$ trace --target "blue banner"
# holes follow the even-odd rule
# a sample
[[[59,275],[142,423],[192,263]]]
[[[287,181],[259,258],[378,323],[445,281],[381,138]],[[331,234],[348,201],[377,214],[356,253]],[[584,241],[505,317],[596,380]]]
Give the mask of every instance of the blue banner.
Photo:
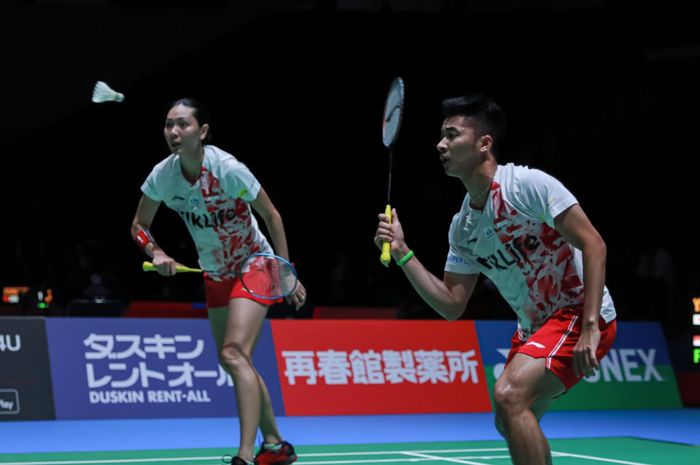
[[[218,365],[216,350],[207,319],[187,319],[53,318],[46,321],[56,412],[56,419],[143,418],[184,417],[215,417],[238,416],[231,377]],[[283,406],[269,322],[265,321],[253,359],[257,370],[266,381],[276,415],[285,415]]]

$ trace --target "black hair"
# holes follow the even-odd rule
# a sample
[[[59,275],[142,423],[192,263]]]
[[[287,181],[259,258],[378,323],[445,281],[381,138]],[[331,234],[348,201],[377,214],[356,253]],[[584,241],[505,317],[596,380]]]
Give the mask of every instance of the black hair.
[[[490,135],[493,139],[493,153],[497,154],[506,131],[507,127],[507,122],[505,114],[501,107],[491,98],[482,94],[474,94],[444,99],[442,103],[442,112],[444,118],[449,118],[461,115],[469,118],[474,121],[474,128],[479,136]]]
[[[210,113],[204,104],[196,99],[192,98],[181,98],[172,103],[169,108],[170,109],[178,105],[182,105],[193,109],[192,115],[197,121],[201,128],[206,123],[209,127],[204,140],[206,142],[211,142],[212,138],[211,124]]]

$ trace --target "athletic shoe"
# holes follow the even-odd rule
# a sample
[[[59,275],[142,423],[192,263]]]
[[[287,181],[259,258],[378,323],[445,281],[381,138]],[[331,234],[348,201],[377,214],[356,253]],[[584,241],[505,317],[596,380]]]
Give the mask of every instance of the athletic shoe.
[[[276,444],[280,446],[277,450],[268,449],[262,446],[260,449],[254,460],[255,465],[289,465],[297,460],[297,455],[292,445],[286,441]]]

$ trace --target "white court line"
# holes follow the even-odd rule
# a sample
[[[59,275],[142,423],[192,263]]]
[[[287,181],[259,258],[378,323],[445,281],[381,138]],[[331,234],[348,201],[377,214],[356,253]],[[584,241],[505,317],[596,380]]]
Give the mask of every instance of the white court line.
[[[592,456],[577,454],[561,452],[556,452],[558,457],[571,457],[584,459],[604,462],[628,465],[650,465],[650,464],[638,462],[624,461],[625,460],[609,459],[600,457]]]
[[[384,463],[415,463],[429,461],[443,461],[472,465],[487,465],[480,462],[467,461],[466,459],[482,458],[487,459],[503,458],[507,459],[511,457],[509,456],[475,457],[447,457],[433,456],[425,454],[410,454],[416,456],[412,458],[406,457],[387,459],[366,459],[344,460],[300,461],[295,463],[295,465],[336,465],[363,464],[367,463],[371,464]]]
[[[221,456],[216,456],[212,457],[190,457],[168,458],[153,458],[131,459],[106,459],[84,460],[49,461],[3,462],[2,465],[70,465],[93,464],[129,463],[154,462],[164,462],[187,461],[204,460],[208,462],[212,460],[216,460],[221,461]]]
[[[453,457],[439,457],[431,454],[445,453],[504,452],[508,448],[475,448],[473,449],[452,449],[401,451],[402,450],[386,451],[346,452],[331,452],[299,454],[300,459],[311,457],[331,457],[335,456],[344,457],[375,455],[403,454],[416,457],[412,458],[361,460],[344,460],[300,461],[299,465],[306,463],[310,465],[336,465],[370,463],[422,462],[429,460],[434,460],[473,465],[484,465],[484,464],[467,460],[468,459],[480,459],[484,460],[510,457],[505,456]],[[83,460],[7,462],[2,465],[72,465],[105,464],[152,463],[161,462],[183,462],[206,461],[207,465],[211,465],[211,461],[217,463],[221,460],[221,456],[198,457],[152,458],[130,459],[107,459]],[[568,457],[585,459],[595,461],[625,465],[651,465],[646,463],[628,461],[585,455],[552,451],[552,455],[556,457]]]
[[[38,461],[6,462],[2,462],[2,465],[71,465],[94,464],[134,463],[139,463],[146,462],[150,463],[163,462],[190,461],[195,461],[200,460],[205,461],[210,465],[212,460],[217,460],[220,464],[222,456],[193,457],[158,458],[124,459],[105,459],[83,460],[70,460]],[[189,464],[192,465],[198,465],[196,464]]]
[[[120,459],[71,460],[12,462],[5,463],[2,465],[81,465],[92,464],[145,463],[161,462],[192,461],[202,460],[207,461],[220,461],[222,456],[211,456],[209,457],[186,457],[164,458]],[[437,453],[480,452],[495,452],[506,451],[508,448],[476,448],[472,449],[452,449],[430,450],[400,451],[378,451],[356,452],[331,452],[299,454],[299,458],[314,457],[374,455]],[[323,464],[335,464],[339,465],[351,463],[358,463],[399,462],[408,460],[412,462],[426,461],[421,459],[404,459],[391,459],[359,461],[316,461],[307,463],[322,465]]]
[[[448,462],[455,463],[470,465],[488,465],[481,462],[476,462],[458,459],[459,458],[450,458],[442,457],[431,455],[412,452],[404,452],[404,454],[424,458],[431,460],[444,461]]]
[[[397,453],[402,453],[406,455],[414,455],[414,458],[401,457],[401,458],[382,459],[378,458],[374,459],[335,460],[309,461],[303,461],[295,462],[295,465],[341,465],[369,463],[373,464],[380,463],[407,463],[405,462],[415,463],[429,461],[444,461],[464,464],[481,465],[486,465],[486,464],[469,461],[466,459],[481,459],[485,460],[500,459],[510,459],[510,455],[477,456],[473,457],[446,457],[434,456],[427,454],[423,454],[409,453],[397,451]]]
[[[339,465],[360,464],[369,463],[367,464],[388,463],[415,463],[436,460],[432,458],[417,457],[413,458],[401,457],[400,458],[384,459],[377,458],[377,459],[364,459],[345,460],[311,461],[299,461],[294,463],[294,465]],[[467,462],[459,462],[463,464]],[[478,465],[485,465],[483,464],[475,464]]]
[[[500,452],[507,451],[507,448],[473,448],[469,449],[452,449],[418,450],[413,450],[403,451],[399,450],[385,451],[350,452],[334,452],[312,453],[307,453],[299,454],[300,457],[336,456],[370,455],[386,455],[396,453],[452,453],[475,452]]]

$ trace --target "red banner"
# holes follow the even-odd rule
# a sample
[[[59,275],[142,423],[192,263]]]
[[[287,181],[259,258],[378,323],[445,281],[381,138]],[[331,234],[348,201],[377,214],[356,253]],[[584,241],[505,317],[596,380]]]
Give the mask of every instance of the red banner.
[[[392,321],[352,320],[271,320],[271,324],[282,393],[287,415],[395,414],[420,413],[485,412],[491,410],[486,379],[475,328],[474,321]]]

